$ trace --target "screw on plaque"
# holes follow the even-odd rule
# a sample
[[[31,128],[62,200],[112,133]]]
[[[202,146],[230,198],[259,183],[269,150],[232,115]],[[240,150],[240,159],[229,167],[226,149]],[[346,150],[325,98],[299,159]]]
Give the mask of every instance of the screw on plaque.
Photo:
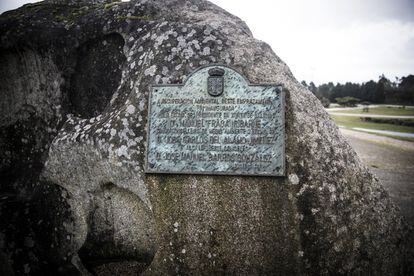
[[[224,69],[223,69],[216,67],[209,70],[208,71],[209,76],[207,82],[207,87],[208,93],[212,96],[219,96],[223,93],[224,87],[224,78],[223,76],[225,72]]]

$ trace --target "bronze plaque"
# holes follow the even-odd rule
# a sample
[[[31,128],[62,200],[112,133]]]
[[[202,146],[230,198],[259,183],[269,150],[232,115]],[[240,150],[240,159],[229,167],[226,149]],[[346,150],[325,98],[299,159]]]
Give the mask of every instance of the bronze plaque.
[[[284,97],[281,86],[272,84],[251,85],[242,75],[232,68],[222,65],[211,65],[198,69],[188,77],[184,85],[155,85],[151,88],[149,100],[147,158],[145,168],[147,173],[207,174],[281,176],[285,174],[285,158]]]

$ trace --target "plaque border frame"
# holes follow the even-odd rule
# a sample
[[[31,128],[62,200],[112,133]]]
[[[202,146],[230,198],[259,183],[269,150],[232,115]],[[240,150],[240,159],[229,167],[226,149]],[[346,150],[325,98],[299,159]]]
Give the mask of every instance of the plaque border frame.
[[[151,84],[149,85],[147,118],[145,151],[144,164],[144,173],[154,175],[159,174],[166,175],[170,174],[171,175],[208,175],[212,176],[216,175],[221,176],[248,176],[271,177],[286,177],[286,129],[285,112],[286,114],[285,105],[285,92],[283,88],[283,85],[275,83],[266,83],[260,84],[252,83],[237,69],[229,65],[218,63],[212,63],[204,65],[198,67],[189,74],[181,84]],[[246,82],[250,86],[267,86],[278,87],[281,94],[282,119],[282,123],[284,127],[283,135],[283,144],[282,151],[283,155],[282,164],[282,174],[268,173],[262,173],[258,174],[250,173],[218,172],[214,172],[208,171],[204,172],[184,171],[176,172],[151,170],[149,167],[148,157],[149,141],[149,130],[151,122],[151,98],[153,89],[157,87],[183,87],[191,77],[193,75],[199,71],[207,67],[213,67],[215,66],[219,66],[228,68],[238,73]]]

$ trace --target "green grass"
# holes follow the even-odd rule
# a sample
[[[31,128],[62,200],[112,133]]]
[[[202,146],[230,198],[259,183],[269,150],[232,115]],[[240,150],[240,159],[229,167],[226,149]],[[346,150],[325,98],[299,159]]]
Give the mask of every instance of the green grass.
[[[374,108],[369,108],[369,112],[363,112],[362,108],[358,109],[348,110],[334,111],[337,112],[343,113],[358,114],[365,114],[370,115],[368,114],[379,115],[384,115],[405,116],[414,116],[414,108],[406,108],[404,109],[396,107],[378,107]]]
[[[335,122],[339,125],[349,128],[353,128],[355,127],[380,130],[392,131],[410,133],[414,133],[414,127],[397,125],[382,123],[377,123],[367,122],[361,121],[359,117],[343,116],[337,116],[333,114],[331,114],[331,116]]]
[[[333,114],[331,114],[332,119],[334,120],[337,125],[350,129],[355,128],[362,128],[380,130],[392,131],[408,133],[414,133],[414,127],[389,124],[381,123],[377,123],[367,122],[361,121],[359,117],[343,116],[336,116]],[[394,138],[399,140],[408,141],[414,142],[414,138],[401,137],[390,135],[385,134],[369,133],[376,135],[389,137]]]

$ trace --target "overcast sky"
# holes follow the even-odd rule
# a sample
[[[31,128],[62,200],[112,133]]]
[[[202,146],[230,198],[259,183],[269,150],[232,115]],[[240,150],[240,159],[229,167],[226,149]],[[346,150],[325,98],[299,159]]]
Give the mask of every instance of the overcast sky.
[[[364,82],[371,79],[377,80],[379,75],[383,74],[391,79],[414,73],[414,0],[259,0],[251,1],[229,0],[210,0],[243,20],[249,25],[255,37],[268,43],[280,58],[284,60],[289,66],[298,80],[314,81],[317,85],[329,81],[336,82]],[[27,2],[36,2],[21,0],[0,0],[0,12],[18,7]]]

